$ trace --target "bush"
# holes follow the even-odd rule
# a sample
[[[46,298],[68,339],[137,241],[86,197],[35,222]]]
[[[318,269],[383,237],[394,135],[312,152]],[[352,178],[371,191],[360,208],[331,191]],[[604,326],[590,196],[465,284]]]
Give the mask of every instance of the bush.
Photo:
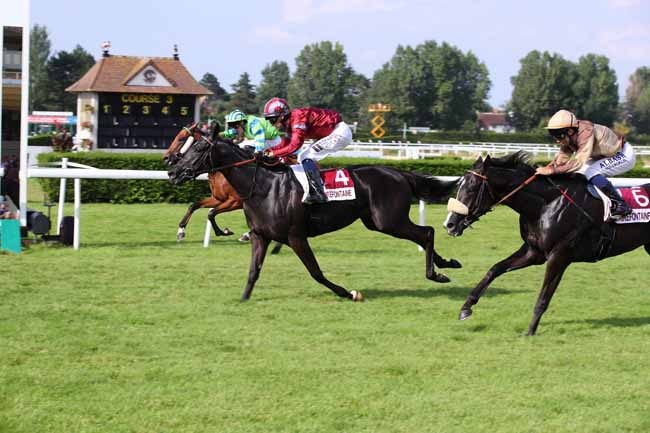
[[[49,134],[39,134],[41,135],[36,135],[28,137],[28,145],[31,146],[51,146],[52,144],[51,139],[51,135]]]

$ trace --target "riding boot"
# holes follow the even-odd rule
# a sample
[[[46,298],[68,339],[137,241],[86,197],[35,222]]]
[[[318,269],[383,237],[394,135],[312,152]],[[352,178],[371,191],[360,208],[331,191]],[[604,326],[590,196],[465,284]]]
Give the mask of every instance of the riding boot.
[[[305,204],[322,203],[327,202],[327,196],[325,195],[324,188],[320,175],[315,163],[312,159],[306,159],[301,162],[308,180],[309,188],[309,193],[304,202]]]
[[[610,199],[612,203],[611,212],[611,220],[617,220],[621,219],[632,213],[632,208],[627,204],[618,191],[611,183],[608,179],[606,184],[600,187],[601,191],[607,195]]]

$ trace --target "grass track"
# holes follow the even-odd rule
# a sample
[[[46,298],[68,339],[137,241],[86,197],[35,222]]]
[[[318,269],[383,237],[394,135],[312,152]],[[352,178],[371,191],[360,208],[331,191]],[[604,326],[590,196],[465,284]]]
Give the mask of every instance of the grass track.
[[[514,251],[520,244],[515,213],[505,208],[494,211],[461,238],[451,239],[439,228],[445,214],[442,206],[427,206],[427,222],[437,229],[436,248],[441,255],[462,260],[464,269],[447,271],[453,282],[442,286],[424,278],[424,257],[413,244],[368,231],[360,224],[311,240],[316,254],[327,277],[351,290],[361,290],[367,301],[359,305],[338,298],[311,279],[295,255],[286,249],[278,256],[268,256],[250,303],[238,303],[246,278],[251,247],[238,244],[235,237],[214,239],[209,250],[201,247],[206,211],[196,212],[184,244],[175,243],[175,227],[186,207],[175,205],[83,205],[80,252],[51,245],[36,245],[20,256],[0,256],[4,277],[0,289],[0,432],[409,432],[649,432],[650,426],[650,294],[646,277],[650,258],[642,249],[598,264],[578,264],[570,266],[534,339],[524,337],[543,275],[542,266],[506,274],[494,282],[467,322],[455,320],[464,298],[492,264]],[[242,212],[220,216],[220,224],[238,233],[245,230]]]

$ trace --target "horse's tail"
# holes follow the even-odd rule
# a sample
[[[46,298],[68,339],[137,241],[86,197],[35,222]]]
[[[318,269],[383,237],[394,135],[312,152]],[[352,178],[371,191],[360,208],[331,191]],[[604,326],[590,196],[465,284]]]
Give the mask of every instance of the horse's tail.
[[[409,178],[415,198],[429,202],[443,202],[452,194],[456,187],[458,182],[456,181],[444,181],[433,176],[412,172],[409,173]]]

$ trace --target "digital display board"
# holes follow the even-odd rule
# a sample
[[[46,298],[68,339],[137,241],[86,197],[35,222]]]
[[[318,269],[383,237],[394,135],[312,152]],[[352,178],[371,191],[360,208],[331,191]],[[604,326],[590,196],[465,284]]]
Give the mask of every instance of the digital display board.
[[[181,127],[193,122],[196,96],[192,95],[162,94],[132,93],[99,93],[98,120],[98,148],[128,148],[163,149],[168,147]]]

